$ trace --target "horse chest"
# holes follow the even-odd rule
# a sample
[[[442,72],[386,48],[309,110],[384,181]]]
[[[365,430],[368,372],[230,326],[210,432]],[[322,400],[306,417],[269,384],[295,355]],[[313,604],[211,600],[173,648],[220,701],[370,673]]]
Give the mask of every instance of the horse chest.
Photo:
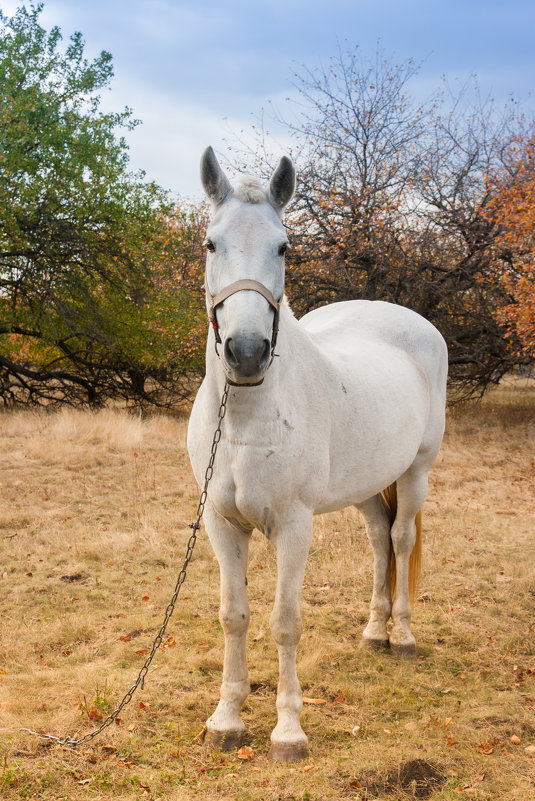
[[[241,414],[239,409],[233,408],[225,417],[222,436],[218,449],[213,477],[209,489],[209,497],[218,512],[224,517],[258,529],[269,535],[269,531],[275,519],[282,517],[298,496],[312,488],[311,481],[304,457],[303,438],[298,423],[291,415],[276,411],[268,415]],[[319,473],[316,469],[313,481]]]
[[[268,523],[275,513],[280,511],[291,501],[293,486],[290,467],[284,456],[284,449],[280,442],[276,443],[266,437],[263,442],[254,445],[223,437],[220,446],[221,450],[220,459],[209,492],[212,502],[221,515],[227,518],[236,519],[264,531],[269,527]]]

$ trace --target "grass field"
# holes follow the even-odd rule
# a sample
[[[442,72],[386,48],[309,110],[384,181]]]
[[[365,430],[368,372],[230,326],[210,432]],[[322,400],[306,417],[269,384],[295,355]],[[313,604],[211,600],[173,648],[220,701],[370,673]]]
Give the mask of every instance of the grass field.
[[[400,662],[388,655],[357,651],[371,593],[372,557],[358,513],[351,509],[318,518],[302,596],[304,632],[297,660],[304,695],[321,703],[305,703],[302,722],[312,745],[310,759],[291,765],[273,764],[266,758],[274,722],[278,656],[268,628],[275,581],[274,553],[261,535],[254,533],[248,579],[252,615],[248,651],[253,690],[244,710],[251,753],[211,753],[198,735],[217,700],[222,666],[222,633],[218,618],[218,569],[203,531],[164,644],[156,656],[143,689],[100,738],[73,751],[18,732],[20,726],[63,735],[81,735],[99,723],[132,684],[158,629],[181,563],[198,496],[185,451],[186,417],[138,418],[118,411],[41,413],[7,412],[0,416],[0,797],[6,801],[17,799],[225,799],[279,801],[294,799],[474,799],[532,801],[535,797],[535,619],[534,432],[535,385],[513,379],[488,395],[482,404],[453,408],[424,511],[424,570],[413,618],[419,656],[415,662]]]

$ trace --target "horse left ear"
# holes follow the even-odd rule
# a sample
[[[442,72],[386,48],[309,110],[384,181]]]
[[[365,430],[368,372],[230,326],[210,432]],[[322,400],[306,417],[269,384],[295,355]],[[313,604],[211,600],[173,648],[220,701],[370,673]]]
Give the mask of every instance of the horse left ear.
[[[277,211],[281,213],[293,195],[295,188],[295,170],[292,161],[284,155],[271,179],[269,186],[269,197],[270,201]]]

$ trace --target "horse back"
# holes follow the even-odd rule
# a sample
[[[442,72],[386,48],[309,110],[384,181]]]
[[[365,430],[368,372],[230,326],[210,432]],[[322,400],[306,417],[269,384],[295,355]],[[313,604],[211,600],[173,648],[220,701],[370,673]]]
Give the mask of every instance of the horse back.
[[[374,345],[391,347],[393,359],[397,350],[404,351],[419,367],[425,374],[433,394],[437,395],[437,402],[443,406],[447,373],[447,347],[439,331],[427,320],[417,313],[405,307],[380,301],[354,300],[330,304],[310,312],[300,320],[300,324],[320,349],[327,354],[350,356],[368,342],[371,349]]]

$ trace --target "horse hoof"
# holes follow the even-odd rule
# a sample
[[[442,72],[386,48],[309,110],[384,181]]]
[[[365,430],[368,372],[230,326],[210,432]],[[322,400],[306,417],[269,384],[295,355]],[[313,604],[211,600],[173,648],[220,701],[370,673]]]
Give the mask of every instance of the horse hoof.
[[[304,743],[288,744],[280,743],[272,743],[267,757],[273,761],[284,762],[295,762],[307,758],[309,754],[308,744]]]
[[[219,731],[207,729],[204,740],[212,749],[226,752],[234,750],[242,745],[243,737],[243,731],[239,730]]]
[[[389,640],[387,639],[384,640],[380,639],[373,639],[363,636],[360,641],[359,648],[364,650],[381,651],[389,649]]]
[[[410,660],[415,659],[417,655],[417,651],[415,643],[400,644],[390,643],[390,648],[393,655],[402,659]]]

